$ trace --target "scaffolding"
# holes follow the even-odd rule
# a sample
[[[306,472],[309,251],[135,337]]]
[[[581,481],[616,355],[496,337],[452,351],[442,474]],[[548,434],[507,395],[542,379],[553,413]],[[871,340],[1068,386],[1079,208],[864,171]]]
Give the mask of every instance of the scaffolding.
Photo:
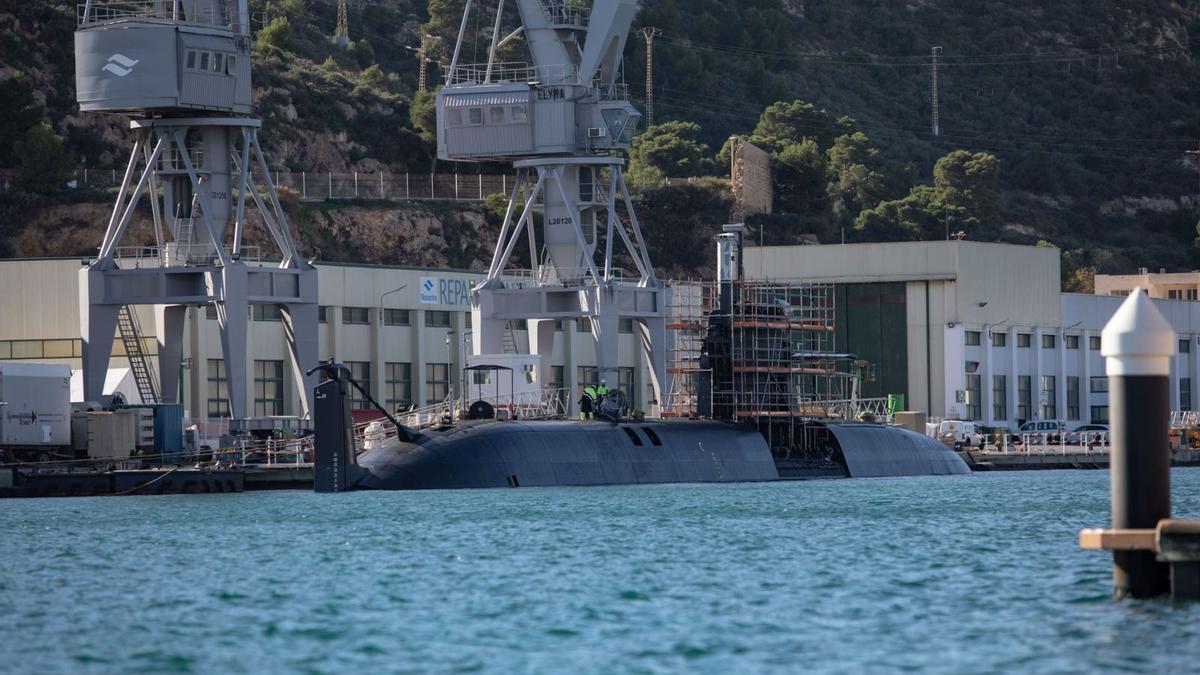
[[[836,303],[833,285],[812,283],[739,282],[732,285],[731,311],[724,315],[719,312],[719,288],[715,282],[674,282],[668,308],[669,345],[666,357],[671,384],[663,415],[670,417],[704,416],[708,410],[713,417],[759,422],[769,419],[852,419],[859,413],[858,381],[867,367],[849,354],[837,354],[835,337]]]
[[[701,366],[709,320],[716,307],[717,289],[713,282],[686,281],[672,283],[668,303],[667,318],[668,344],[666,352],[668,378],[670,383],[666,403],[661,413],[663,417],[694,417],[700,415],[701,388],[706,389],[706,394],[711,396],[711,376],[711,368]]]

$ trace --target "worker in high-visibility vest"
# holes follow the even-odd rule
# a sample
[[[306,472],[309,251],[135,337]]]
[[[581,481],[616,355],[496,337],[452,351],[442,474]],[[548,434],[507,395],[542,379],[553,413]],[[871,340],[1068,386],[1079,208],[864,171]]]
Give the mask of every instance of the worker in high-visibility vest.
[[[596,388],[589,384],[585,389],[580,401],[580,409],[581,413],[580,418],[583,420],[589,420],[593,418],[593,412],[598,405],[597,394]]]
[[[610,393],[610,389],[608,388],[606,380],[601,379],[599,386],[596,389],[597,399],[597,405],[602,404],[604,397]]]

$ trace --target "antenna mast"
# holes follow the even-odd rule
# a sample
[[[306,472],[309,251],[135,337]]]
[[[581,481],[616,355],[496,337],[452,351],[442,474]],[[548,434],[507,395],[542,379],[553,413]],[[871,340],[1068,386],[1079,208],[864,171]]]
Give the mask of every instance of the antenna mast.
[[[349,44],[348,17],[348,9],[347,4],[348,0],[338,0],[337,11],[337,23],[335,31],[335,43],[340,47],[344,49],[348,48]]]
[[[940,136],[939,88],[939,58],[942,52],[942,46],[936,46],[932,48],[932,57],[931,61],[932,71],[932,133],[934,137]]]
[[[655,122],[654,101],[653,54],[653,41],[655,36],[662,32],[654,27],[645,27],[641,32],[645,40],[646,56],[646,112],[647,126],[654,126]]]

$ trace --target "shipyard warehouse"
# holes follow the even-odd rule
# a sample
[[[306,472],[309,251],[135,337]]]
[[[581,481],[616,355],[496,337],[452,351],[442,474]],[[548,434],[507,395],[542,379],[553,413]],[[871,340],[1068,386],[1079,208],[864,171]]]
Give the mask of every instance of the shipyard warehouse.
[[[746,279],[831,284],[834,290],[834,348],[867,362],[859,394],[864,398],[903,397],[903,407],[939,418],[976,420],[991,426],[1015,428],[1019,422],[1041,419],[1103,424],[1108,422],[1108,394],[1099,344],[1100,330],[1133,284],[1148,285],[1149,279],[1099,276],[1096,283],[1107,295],[1063,294],[1060,290],[1059,253],[1055,249],[963,241],[745,248]],[[471,349],[470,291],[485,275],[467,271],[317,263],[319,357],[346,363],[377,400],[393,411],[439,403],[462,388],[461,373]],[[9,291],[0,298],[0,360],[30,363],[60,363],[80,370],[78,259],[0,260],[0,284]],[[294,372],[286,366],[287,344],[280,310],[269,304],[251,308],[244,393],[254,419],[302,416]],[[187,309],[179,386],[185,413],[190,419],[229,418],[229,367],[222,357],[217,320],[212,307]],[[545,386],[572,392],[563,402],[572,412],[584,386],[598,383],[594,344],[586,318],[557,321]],[[1192,410],[1200,375],[1200,360],[1193,355],[1200,332],[1200,310],[1195,301],[1154,299],[1181,337],[1171,372],[1172,410]],[[634,407],[651,411],[659,408],[632,322],[620,322],[618,388],[630,395]],[[141,401],[124,340],[117,338],[104,394],[120,393],[130,404]],[[159,345],[153,306],[135,309],[142,352],[156,369]],[[528,353],[529,335],[524,322],[513,321],[504,341],[504,351]],[[1159,280],[1182,299],[1197,289],[1194,273]],[[151,259],[123,263],[130,265],[158,265]]]

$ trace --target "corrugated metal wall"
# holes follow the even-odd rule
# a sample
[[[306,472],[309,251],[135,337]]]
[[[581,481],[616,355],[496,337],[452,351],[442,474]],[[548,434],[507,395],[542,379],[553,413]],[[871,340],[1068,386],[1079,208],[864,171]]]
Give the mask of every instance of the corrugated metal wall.
[[[873,364],[875,377],[873,382],[864,382],[861,395],[868,398],[881,397],[891,394],[908,394],[907,329],[907,311],[904,283],[882,283],[878,284],[849,284],[836,286],[836,351],[855,354]]]

